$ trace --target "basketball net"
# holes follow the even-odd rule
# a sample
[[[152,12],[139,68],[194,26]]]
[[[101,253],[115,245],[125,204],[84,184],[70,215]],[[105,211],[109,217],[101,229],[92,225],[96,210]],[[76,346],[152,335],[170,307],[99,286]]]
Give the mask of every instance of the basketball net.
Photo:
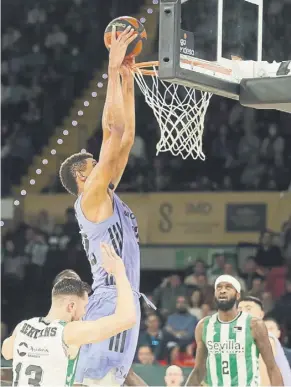
[[[194,159],[206,160],[202,148],[202,141],[205,115],[207,110],[212,93],[196,90],[192,88],[163,81],[158,76],[158,62],[148,62],[146,63],[139,63],[135,65],[133,70],[136,81],[145,98],[146,103],[150,106],[158,122],[161,133],[161,137],[156,147],[157,153],[170,151],[174,156],[181,155],[184,160],[190,156]]]

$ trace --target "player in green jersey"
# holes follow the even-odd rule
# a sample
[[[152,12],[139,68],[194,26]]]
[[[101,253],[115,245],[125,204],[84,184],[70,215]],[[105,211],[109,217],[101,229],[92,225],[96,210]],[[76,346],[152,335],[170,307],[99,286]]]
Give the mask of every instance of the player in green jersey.
[[[196,327],[195,335],[197,347],[196,358],[196,364],[187,381],[186,386],[199,386],[203,382],[208,386],[239,387],[237,386],[251,387],[260,386],[259,365],[259,355],[260,353],[267,367],[269,376],[272,386],[283,386],[282,376],[275,362],[266,327],[262,320],[253,318],[248,314],[243,312],[239,312],[237,305],[240,298],[241,287],[239,282],[234,277],[227,275],[222,275],[215,280],[215,299],[217,306],[218,312],[201,320]]]

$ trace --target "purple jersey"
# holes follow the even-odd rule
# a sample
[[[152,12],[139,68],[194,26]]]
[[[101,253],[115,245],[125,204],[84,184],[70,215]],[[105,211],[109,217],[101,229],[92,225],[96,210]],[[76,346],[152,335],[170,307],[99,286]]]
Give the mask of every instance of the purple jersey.
[[[285,386],[291,386],[291,370],[287,359],[283,349],[280,342],[279,341],[275,336],[270,333],[269,332],[269,337],[270,337],[274,340],[275,344],[275,360],[278,367],[281,373],[283,379],[284,385]]]
[[[140,280],[140,255],[137,220],[134,215],[127,205],[123,203],[119,197],[114,192],[113,197],[113,214],[107,219],[99,223],[95,223],[87,220],[82,211],[81,206],[81,201],[82,195],[79,196],[74,205],[77,219],[82,237],[84,247],[90,264],[93,277],[93,290],[101,286],[109,286],[114,285],[114,278],[106,273],[100,264],[100,243],[104,242],[112,245],[116,252],[123,260],[126,270],[127,275],[132,287],[135,291],[139,292]]]

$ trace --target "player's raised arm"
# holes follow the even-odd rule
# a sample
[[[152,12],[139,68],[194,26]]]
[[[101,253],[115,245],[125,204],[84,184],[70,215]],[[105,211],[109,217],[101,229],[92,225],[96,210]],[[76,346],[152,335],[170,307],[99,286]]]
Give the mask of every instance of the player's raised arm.
[[[119,152],[119,155],[116,167],[111,180],[115,188],[116,188],[121,178],[127,163],[130,151],[134,143],[135,131],[135,108],[134,85],[134,78],[130,69],[134,62],[134,58],[126,59],[120,69],[120,73],[122,78],[122,94],[124,106],[125,127]],[[103,133],[103,141],[100,155],[102,155],[105,150],[105,146],[104,146],[110,135],[108,115],[109,111],[107,101],[105,104],[102,121]]]
[[[124,108],[125,116],[125,128],[124,133],[122,139],[119,157],[116,166],[112,179],[115,189],[119,183],[127,164],[130,152],[132,147],[134,143],[135,133],[135,106],[134,83],[134,77],[130,69],[134,62],[134,58],[127,60],[121,67],[122,84],[122,88],[123,98],[125,109]]]
[[[253,318],[251,324],[252,329],[253,337],[259,350],[261,356],[266,366],[271,385],[274,386],[282,386],[284,385],[281,373],[275,361],[272,348],[270,342],[267,329],[264,322],[259,319]]]
[[[195,363],[195,367],[191,373],[190,374],[186,383],[186,386],[200,386],[201,384],[204,379],[206,372],[207,349],[202,339],[204,320],[200,320],[196,328],[195,333],[195,338],[197,346]]]
[[[82,203],[86,208],[86,202],[89,202],[89,206],[98,204],[98,200],[103,199],[107,192],[108,186],[112,179],[119,156],[119,152],[124,131],[125,125],[124,106],[119,71],[128,46],[136,37],[133,29],[125,29],[117,39],[115,28],[112,28],[112,35],[109,59],[108,76],[108,84],[106,100],[107,112],[107,125],[111,135],[102,142],[102,150],[99,161],[87,178],[84,187],[84,194]]]
[[[68,346],[72,345],[79,346],[104,340],[133,327],[136,323],[136,314],[134,297],[132,289],[126,275],[125,268],[121,258],[117,256],[113,248],[105,244],[101,244],[102,262],[103,268],[115,277],[117,292],[117,306],[114,314],[110,316],[107,316],[95,321],[76,321],[67,324],[64,329],[64,341]]]

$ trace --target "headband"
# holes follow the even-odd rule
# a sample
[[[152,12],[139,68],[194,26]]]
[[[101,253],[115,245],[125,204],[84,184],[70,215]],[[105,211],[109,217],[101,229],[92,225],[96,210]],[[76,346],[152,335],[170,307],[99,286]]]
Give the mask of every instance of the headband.
[[[237,279],[229,275],[222,275],[218,277],[215,282],[215,290],[220,283],[225,282],[230,283],[235,289],[239,294],[241,291],[241,285]]]

